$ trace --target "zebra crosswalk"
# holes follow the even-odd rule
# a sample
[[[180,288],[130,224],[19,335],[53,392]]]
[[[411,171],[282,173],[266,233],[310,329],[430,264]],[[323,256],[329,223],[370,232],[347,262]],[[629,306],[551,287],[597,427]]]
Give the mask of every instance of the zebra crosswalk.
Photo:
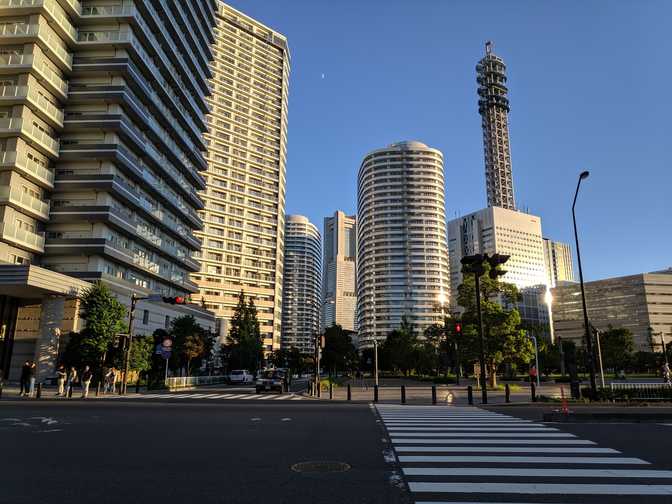
[[[111,395],[100,397],[98,399],[117,399],[121,398],[125,399],[144,400],[163,400],[167,399],[172,400],[191,400],[195,399],[208,400],[262,400],[285,401],[289,400],[293,401],[306,399],[302,396],[294,393],[290,393],[277,395],[248,393],[155,393],[153,394],[136,394],[123,396],[115,395]]]
[[[564,432],[552,426],[472,407],[376,405],[408,487],[416,504],[529,504],[541,502],[554,502],[566,504],[609,502],[641,502],[646,499],[647,504],[672,503],[672,470],[656,470],[644,459],[626,456],[616,449],[598,446],[595,442]]]

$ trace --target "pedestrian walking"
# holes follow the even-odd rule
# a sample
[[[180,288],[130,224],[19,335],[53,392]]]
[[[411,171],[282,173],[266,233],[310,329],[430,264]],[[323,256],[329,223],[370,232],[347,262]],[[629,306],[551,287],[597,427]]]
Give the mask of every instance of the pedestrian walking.
[[[115,375],[116,371],[114,367],[105,370],[104,379],[104,393],[114,393],[115,387]]]
[[[29,386],[30,364],[30,361],[26,360],[22,366],[21,370],[20,379],[20,389],[19,396],[25,396],[28,394]]]
[[[28,374],[29,389],[28,393],[29,397],[33,397],[35,391],[36,373],[36,365],[34,361],[30,361],[29,365]]]
[[[93,377],[93,373],[88,365],[86,365],[81,375],[82,397],[84,399],[88,398],[89,388]]]
[[[65,394],[64,390],[65,384],[67,378],[67,374],[65,366],[61,363],[57,368],[56,373],[57,383],[57,387],[58,387],[56,396],[64,396]]]
[[[665,363],[662,367],[662,375],[664,380],[667,385],[672,385],[672,371],[671,371],[668,363]]]
[[[72,389],[77,380],[78,374],[76,369],[73,365],[68,372],[66,380],[65,395],[69,397]]]

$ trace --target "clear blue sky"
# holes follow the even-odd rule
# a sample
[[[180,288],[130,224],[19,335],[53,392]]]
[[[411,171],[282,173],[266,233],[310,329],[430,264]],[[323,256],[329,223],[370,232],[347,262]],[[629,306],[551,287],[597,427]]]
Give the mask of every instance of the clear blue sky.
[[[402,139],[417,139],[441,150],[445,155],[447,217],[485,207],[484,166],[474,67],[483,54],[485,39],[494,40],[494,50],[508,65],[511,108],[510,121],[514,182],[518,206],[541,216],[545,236],[573,243],[571,203],[578,173],[587,168],[592,174],[584,183],[577,207],[585,278],[594,279],[672,267],[672,126],[671,2],[666,0],[563,1],[333,0],[229,0],[233,6],[288,36],[292,60],[290,78],[287,213],[302,213],[322,229],[322,219],[337,209],[356,212],[356,174],[364,153]]]

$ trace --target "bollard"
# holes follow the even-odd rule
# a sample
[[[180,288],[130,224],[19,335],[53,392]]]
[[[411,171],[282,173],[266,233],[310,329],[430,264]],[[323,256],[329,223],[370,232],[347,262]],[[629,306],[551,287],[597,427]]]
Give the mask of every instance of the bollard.
[[[311,382],[309,382],[309,394],[311,397],[314,396],[313,390],[314,386],[314,384],[311,380]]]
[[[136,394],[139,394],[140,390],[140,376],[138,373],[138,378],[136,382]]]
[[[100,395],[101,389],[101,383],[99,380],[96,387],[96,390],[95,395],[98,396]]]
[[[437,404],[437,390],[435,385],[433,385],[432,388],[432,404]]]
[[[316,383],[317,393],[317,397],[320,398],[321,398],[321,391],[322,387],[321,386],[321,382],[318,381],[317,385]]]
[[[473,405],[473,388],[471,385],[467,387],[468,400],[468,404],[471,405]]]
[[[406,392],[405,385],[401,385],[401,404],[405,404],[406,402]]]
[[[333,383],[330,382],[329,385],[329,399],[332,400],[333,400]]]
[[[532,402],[536,402],[537,401],[536,390],[536,385],[533,383],[531,383],[531,398]]]
[[[351,386],[349,383],[347,386],[347,400],[350,401],[352,400],[351,391]]]
[[[505,385],[505,401],[506,403],[510,403],[510,387],[508,383],[506,384]]]
[[[379,387],[378,385],[374,385],[374,402],[378,402],[379,398]]]
[[[42,383],[38,383],[37,385],[36,392],[36,399],[40,399],[42,394]]]

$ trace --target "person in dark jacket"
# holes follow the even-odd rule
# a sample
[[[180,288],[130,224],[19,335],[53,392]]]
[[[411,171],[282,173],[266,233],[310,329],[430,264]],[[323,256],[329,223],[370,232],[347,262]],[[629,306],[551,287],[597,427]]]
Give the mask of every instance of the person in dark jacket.
[[[82,398],[86,399],[88,397],[89,389],[93,376],[93,372],[87,364],[81,374]]]
[[[30,365],[30,361],[26,360],[23,365],[21,369],[20,380],[20,396],[24,396],[28,395],[29,385]]]

